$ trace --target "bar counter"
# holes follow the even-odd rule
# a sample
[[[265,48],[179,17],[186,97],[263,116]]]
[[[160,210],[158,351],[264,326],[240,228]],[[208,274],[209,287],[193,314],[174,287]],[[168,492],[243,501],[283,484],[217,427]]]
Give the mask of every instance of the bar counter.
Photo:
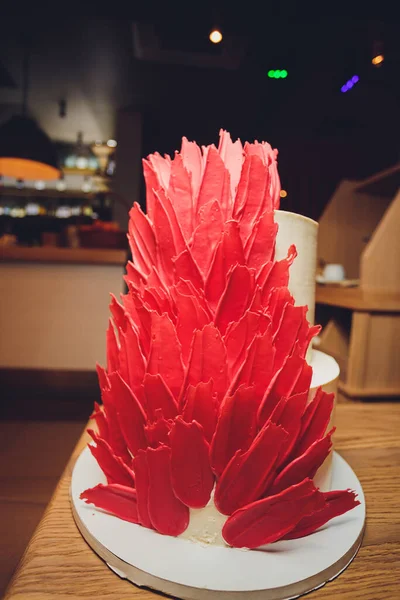
[[[105,363],[105,336],[109,315],[110,291],[118,298],[123,290],[123,275],[127,256],[125,250],[46,247],[25,247],[9,246],[0,248],[0,329],[2,333],[2,342],[0,346],[0,369],[77,371],[94,369],[96,362]]]

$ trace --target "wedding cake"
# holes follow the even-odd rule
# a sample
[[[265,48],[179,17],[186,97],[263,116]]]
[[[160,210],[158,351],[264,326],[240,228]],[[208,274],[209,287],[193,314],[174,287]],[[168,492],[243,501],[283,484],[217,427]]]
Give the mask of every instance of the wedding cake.
[[[89,447],[104,475],[104,481],[80,494],[82,499],[100,509],[163,535],[187,538],[197,543],[255,549],[279,540],[303,537],[359,504],[352,490],[330,490],[334,394],[339,369],[332,358],[312,350],[311,341],[320,329],[314,324],[316,247],[317,223],[303,216],[279,210],[280,184],[277,167],[277,153],[269,144],[233,142],[227,132],[221,131],[218,146],[201,147],[183,137],[181,150],[174,157],[151,155],[143,162],[147,196],[147,215],[135,203],[131,211],[128,236],[133,260],[126,267],[127,293],[119,300],[112,296],[110,325],[107,331],[107,367],[97,367],[103,405],[96,405],[93,417],[96,426]]]

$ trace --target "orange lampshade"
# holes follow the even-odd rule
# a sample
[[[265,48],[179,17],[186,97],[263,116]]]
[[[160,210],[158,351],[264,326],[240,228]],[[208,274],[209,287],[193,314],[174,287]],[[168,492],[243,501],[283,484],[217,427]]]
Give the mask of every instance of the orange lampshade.
[[[58,169],[52,166],[42,163],[27,159],[17,158],[10,157],[10,158],[0,158],[0,174],[18,179],[37,180],[50,180],[57,179],[60,173]]]
[[[61,173],[58,167],[56,150],[50,139],[39,127],[35,121],[25,116],[14,116],[10,120],[0,127],[0,175],[26,180],[27,179],[48,180],[57,179]]]

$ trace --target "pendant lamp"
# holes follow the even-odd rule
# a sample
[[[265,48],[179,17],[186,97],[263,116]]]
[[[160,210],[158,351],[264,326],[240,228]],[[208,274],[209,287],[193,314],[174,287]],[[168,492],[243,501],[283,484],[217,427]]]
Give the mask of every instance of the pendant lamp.
[[[0,127],[0,175],[21,179],[47,180],[58,179],[60,172],[57,163],[57,155],[55,147],[48,136],[42,131],[36,121],[27,116],[27,105],[29,74],[29,55],[25,47],[23,71],[23,95],[21,115],[15,115],[8,121]]]

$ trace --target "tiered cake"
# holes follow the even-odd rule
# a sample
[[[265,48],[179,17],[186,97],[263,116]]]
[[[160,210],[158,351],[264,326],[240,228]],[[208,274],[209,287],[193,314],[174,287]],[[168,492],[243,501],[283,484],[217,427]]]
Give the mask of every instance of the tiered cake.
[[[319,330],[313,323],[317,223],[296,214],[279,211],[280,187],[275,151],[266,143],[242,144],[221,131],[219,146],[199,147],[183,138],[181,151],[172,158],[152,154],[144,163],[147,192],[147,216],[136,203],[130,212],[129,239],[133,260],[127,264],[127,295],[111,301],[112,318],[107,334],[107,369],[98,368],[103,405],[96,407],[93,417],[98,428],[89,447],[108,481],[82,493],[82,499],[117,517],[170,536],[180,536],[205,544],[257,548],[279,540],[305,536],[359,504],[351,490],[330,491],[329,471],[333,429],[331,423],[338,368],[332,358],[311,350],[311,339]]]

